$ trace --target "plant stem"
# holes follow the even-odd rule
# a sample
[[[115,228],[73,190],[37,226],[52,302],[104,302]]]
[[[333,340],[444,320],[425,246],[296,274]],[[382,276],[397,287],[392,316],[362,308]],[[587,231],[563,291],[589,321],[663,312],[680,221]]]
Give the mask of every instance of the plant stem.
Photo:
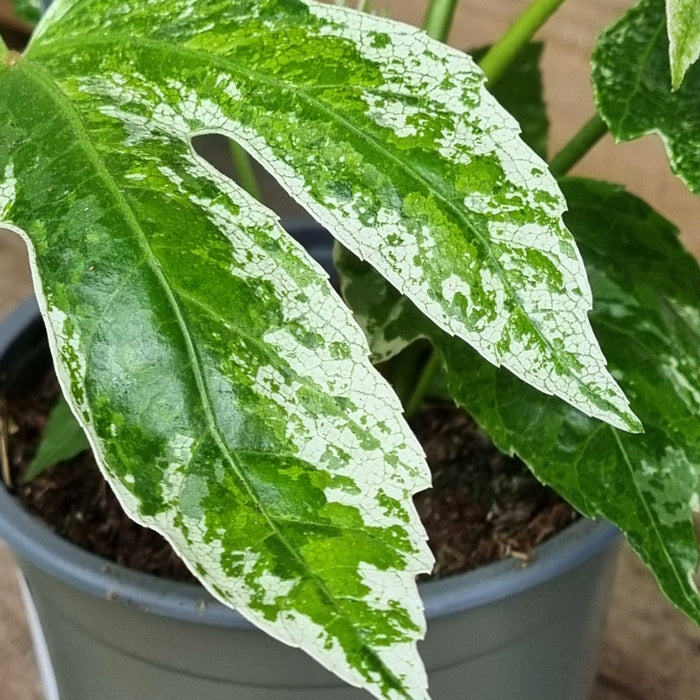
[[[458,0],[431,0],[429,6],[424,22],[423,28],[429,36],[440,41],[445,42],[451,27]]]
[[[0,60],[4,59],[10,52],[3,39],[1,35],[0,37]]]
[[[501,78],[520,51],[537,31],[565,0],[534,0],[530,6],[521,14],[498,41],[489,50],[480,63],[480,67],[486,75],[489,84],[493,85]]]
[[[413,392],[405,403],[404,413],[407,420],[413,418],[421,406],[429,389],[433,379],[440,367],[440,359],[435,351],[431,349],[431,354],[424,367]]]
[[[250,156],[240,145],[233,141],[229,141],[231,154],[237,172],[240,185],[253,197],[259,202],[263,203],[263,196]]]
[[[404,349],[395,357],[391,360],[390,379],[391,384],[405,409],[405,407],[415,390],[424,361],[425,353],[425,349],[420,342],[414,342]]]
[[[560,177],[564,175],[587,154],[590,149],[608,132],[608,127],[599,115],[595,114],[571,139],[554,157],[550,163],[550,170],[555,177]]]

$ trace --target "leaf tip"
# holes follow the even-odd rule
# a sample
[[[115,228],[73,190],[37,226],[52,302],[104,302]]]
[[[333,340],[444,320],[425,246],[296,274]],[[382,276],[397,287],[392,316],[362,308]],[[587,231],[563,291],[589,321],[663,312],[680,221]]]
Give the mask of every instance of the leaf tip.
[[[608,416],[605,420],[616,428],[631,434],[641,434],[645,432],[644,425],[636,413],[632,410],[629,399],[619,384],[615,383],[617,391],[613,401],[608,404]]]
[[[642,434],[646,432],[643,424],[636,414],[630,409],[629,409],[624,418],[624,424],[619,427],[625,431],[632,434]]]
[[[626,410],[608,408],[607,410],[594,413],[590,413],[591,417],[601,420],[614,428],[630,434],[643,434],[645,431],[644,425],[635,413],[627,406]]]
[[[632,409],[629,400],[616,381],[614,385],[615,392],[612,398],[605,399],[602,404],[598,402],[593,411],[586,411],[590,417],[599,419],[613,427],[627,433],[634,434],[641,434],[645,432],[644,426],[640,419]]]
[[[673,93],[677,92],[681,85],[685,76],[686,70],[685,68],[677,63],[672,61],[671,64],[671,92]]]

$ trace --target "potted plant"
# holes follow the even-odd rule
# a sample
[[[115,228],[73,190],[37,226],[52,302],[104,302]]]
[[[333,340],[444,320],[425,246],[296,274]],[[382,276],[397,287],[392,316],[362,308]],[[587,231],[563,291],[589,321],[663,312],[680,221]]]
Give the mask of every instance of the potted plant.
[[[437,374],[504,452],[517,452],[534,472],[587,516],[601,515],[620,527],[676,605],[700,622],[700,605],[693,579],[698,553],[691,513],[698,508],[699,306],[698,266],[680,247],[672,226],[634,196],[608,183],[562,177],[608,128],[619,138],[662,132],[675,171],[698,192],[697,56],[700,32],[692,4],[643,0],[601,35],[594,56],[594,84],[599,113],[548,165],[518,135],[521,128],[489,92],[520,62],[528,40],[561,2],[537,0],[481,59],[480,66],[415,29],[355,11],[300,0],[121,2],[59,1],[50,7],[23,56],[0,47],[0,221],[27,238],[39,300],[62,388],[124,510],[137,521],[164,534],[208,591],[274,637],[303,649],[344,679],[380,697],[425,697],[425,678],[415,647],[425,628],[414,578],[432,565],[410,496],[428,485],[426,468],[395,394],[369,361],[393,361],[397,376],[414,376],[398,390],[409,415],[419,405]],[[340,242],[335,255],[347,311],[315,264],[278,226],[272,214],[192,154],[191,136],[214,131],[231,136],[260,161]],[[435,37],[445,35],[456,2],[431,2],[425,27]],[[523,135],[541,152],[541,109],[523,119]],[[430,341],[431,351],[417,360],[406,350],[419,339]]]

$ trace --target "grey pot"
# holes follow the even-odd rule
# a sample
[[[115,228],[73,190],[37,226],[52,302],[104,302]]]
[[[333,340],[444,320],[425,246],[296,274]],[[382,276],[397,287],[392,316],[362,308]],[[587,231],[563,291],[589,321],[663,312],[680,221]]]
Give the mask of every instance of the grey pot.
[[[42,522],[27,513],[4,489],[0,489],[0,534],[14,550],[33,597],[47,644],[61,700],[351,700],[370,696],[345,685],[302,653],[272,640],[196,586],[170,582],[122,568],[86,552],[55,535]],[[589,697],[594,680],[602,628],[618,538],[616,530],[607,524],[582,520],[538,548],[535,561],[523,570],[510,560],[420,587],[428,619],[428,634],[420,649],[429,671],[432,697],[436,700],[530,700],[582,700]],[[42,324],[33,302],[28,302],[0,323],[0,384],[24,382],[48,359]]]

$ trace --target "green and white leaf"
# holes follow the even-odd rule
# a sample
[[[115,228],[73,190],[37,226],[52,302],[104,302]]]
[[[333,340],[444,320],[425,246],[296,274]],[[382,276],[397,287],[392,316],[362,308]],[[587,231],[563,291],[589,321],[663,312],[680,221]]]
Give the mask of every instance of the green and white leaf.
[[[51,411],[37,451],[23,476],[23,481],[29,481],[35,478],[48,469],[62,462],[70,459],[90,449],[90,445],[84,431],[74,416],[65,398],[61,395]]]
[[[17,17],[31,24],[37,23],[41,14],[41,4],[40,0],[11,0],[14,12]]]
[[[348,681],[384,698],[426,697],[426,678],[415,647],[425,628],[414,576],[431,568],[431,558],[410,496],[430,484],[421,451],[403,420],[398,399],[369,363],[365,338],[319,268],[279,226],[276,217],[192,154],[190,135],[209,128],[235,132],[240,123],[226,117],[213,99],[238,107],[242,90],[256,91],[256,83],[241,79],[240,88],[224,71],[241,63],[210,51],[184,47],[183,30],[198,36],[211,17],[189,4],[189,25],[167,24],[164,6],[110,3],[56,3],[27,56],[0,65],[0,221],[27,237],[38,295],[61,379],[103,469],[126,511],[137,521],[163,533],[212,593],[279,639],[302,648]],[[101,14],[116,22],[113,43],[87,25],[81,38],[77,23]],[[235,17],[239,44],[253,26],[269,41],[273,15],[256,20]],[[278,118],[253,97],[242,109],[273,131]],[[298,6],[285,3],[280,16],[293,20]],[[150,36],[145,49],[133,43],[137,30]],[[276,108],[286,110],[293,95],[283,93]],[[124,24],[123,10],[132,11],[133,33]],[[275,87],[261,78],[260,99]],[[66,32],[59,40],[61,16]]]
[[[87,0],[57,3],[29,49],[28,58],[62,71],[62,90],[102,104],[103,115],[128,124],[155,123],[146,106],[160,101],[162,114],[178,114],[183,132],[218,130],[236,138],[342,243],[375,266],[445,330],[469,342],[490,361],[506,366],[542,391],[559,395],[591,414],[633,430],[639,428],[621,392],[604,368],[605,362],[587,322],[590,292],[578,251],[560,219],[565,203],[546,167],[518,138],[516,124],[486,91],[483,76],[467,56],[431,40],[414,28],[345,9],[299,0],[270,0],[260,3],[240,0],[223,9],[219,3],[181,1],[148,3]],[[139,80],[122,84],[123,77],[136,74]],[[111,36],[101,27],[106,21],[113,27]]]
[[[688,71],[679,89],[672,93],[664,0],[642,0],[618,21],[599,36],[593,56],[593,82],[597,108],[617,141],[629,141],[650,133],[657,133],[663,140],[673,172],[679,176],[695,194],[700,194],[700,63],[695,63]]]
[[[337,250],[345,297],[368,330],[371,345],[383,346],[406,328],[412,328],[415,337],[429,337],[444,366],[450,391],[457,402],[467,409],[504,452],[517,453],[542,481],[552,486],[581,512],[592,517],[601,515],[618,526],[654,573],[667,596],[688,615],[700,623],[700,599],[693,577],[698,564],[698,548],[692,514],[700,509],[700,271],[695,260],[680,247],[675,228],[638,199],[615,185],[579,179],[564,181],[563,188],[571,210],[566,217],[585,258],[594,293],[593,326],[610,361],[611,368],[646,427],[643,435],[630,435],[585,415],[554,397],[543,396],[503,369],[498,370],[436,327],[405,298],[389,287],[376,272],[347,253]]]
[[[666,8],[669,44],[669,55],[673,87],[674,91],[679,88],[688,69],[697,61],[700,54],[700,6],[697,0],[666,0]]]
[[[522,137],[526,144],[542,158],[547,158],[549,124],[544,97],[542,75],[540,66],[544,44],[540,42],[530,42],[524,46],[518,55],[518,59],[498,81],[488,89],[497,100],[517,121],[521,130]],[[485,47],[469,52],[477,63],[483,58],[489,47]]]

